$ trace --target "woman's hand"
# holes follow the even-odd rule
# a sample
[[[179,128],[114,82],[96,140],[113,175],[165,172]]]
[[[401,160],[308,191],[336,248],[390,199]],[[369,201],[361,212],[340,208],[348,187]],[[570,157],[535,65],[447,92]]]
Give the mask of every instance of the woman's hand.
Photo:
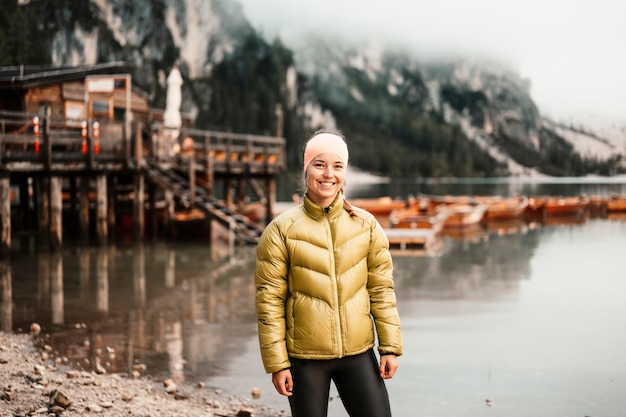
[[[398,368],[398,363],[396,355],[388,354],[381,356],[379,369],[381,378],[386,379],[391,379],[395,374]]]
[[[279,394],[286,396],[291,396],[293,388],[293,382],[291,373],[292,372],[288,369],[272,373],[272,382],[275,388]]]

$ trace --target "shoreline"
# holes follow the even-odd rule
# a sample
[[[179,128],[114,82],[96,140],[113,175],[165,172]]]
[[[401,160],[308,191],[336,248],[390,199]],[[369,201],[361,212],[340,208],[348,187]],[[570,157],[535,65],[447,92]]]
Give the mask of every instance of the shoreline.
[[[248,398],[225,397],[220,389],[208,388],[203,385],[186,382],[177,383],[171,380],[160,381],[148,376],[140,375],[139,371],[132,374],[118,373],[108,373],[102,368],[97,371],[85,371],[74,368],[60,355],[45,344],[44,337],[25,333],[8,333],[0,331],[0,411],[0,417],[53,416],[78,417],[103,415],[109,417],[180,417],[185,416],[228,417],[288,417],[288,413],[276,411],[252,398],[261,393],[251,392]]]

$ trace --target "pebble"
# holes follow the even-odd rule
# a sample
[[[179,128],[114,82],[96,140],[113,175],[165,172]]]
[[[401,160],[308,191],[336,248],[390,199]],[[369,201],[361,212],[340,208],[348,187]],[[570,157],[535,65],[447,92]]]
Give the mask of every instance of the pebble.
[[[0,409],[9,411],[8,415],[16,417],[46,416],[79,417],[95,417],[99,415],[110,417],[160,417],[191,416],[208,417],[220,415],[227,417],[287,417],[284,411],[279,412],[255,401],[261,395],[257,388],[251,388],[251,398],[225,397],[220,389],[210,390],[204,389],[204,383],[168,380],[160,382],[139,374],[145,370],[145,365],[139,366],[129,375],[107,372],[91,372],[73,369],[64,357],[56,357],[49,346],[37,348],[39,333],[35,334],[34,329],[41,333],[41,326],[31,326],[30,334],[17,334],[0,332]]]

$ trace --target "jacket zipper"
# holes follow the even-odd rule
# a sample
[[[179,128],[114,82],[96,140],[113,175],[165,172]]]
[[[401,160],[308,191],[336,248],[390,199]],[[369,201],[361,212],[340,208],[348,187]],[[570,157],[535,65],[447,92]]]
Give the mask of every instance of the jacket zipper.
[[[331,230],[330,223],[327,212],[325,210],[325,219],[327,228],[327,232],[329,236],[332,262],[332,267],[334,283],[334,292],[335,312],[338,346],[338,352],[340,357],[343,357],[343,349],[340,314],[340,310],[338,294],[338,283],[335,259],[334,244]]]

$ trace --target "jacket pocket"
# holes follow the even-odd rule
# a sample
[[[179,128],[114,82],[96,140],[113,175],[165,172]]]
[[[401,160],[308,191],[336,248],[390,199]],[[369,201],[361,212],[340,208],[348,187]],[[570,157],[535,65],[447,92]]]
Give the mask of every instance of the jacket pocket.
[[[306,354],[333,355],[337,354],[336,325],[336,320],[334,312],[326,302],[300,294],[293,299],[292,313],[290,318],[291,324],[288,324],[288,333],[291,337],[291,341],[288,341],[288,349],[295,354]]]

